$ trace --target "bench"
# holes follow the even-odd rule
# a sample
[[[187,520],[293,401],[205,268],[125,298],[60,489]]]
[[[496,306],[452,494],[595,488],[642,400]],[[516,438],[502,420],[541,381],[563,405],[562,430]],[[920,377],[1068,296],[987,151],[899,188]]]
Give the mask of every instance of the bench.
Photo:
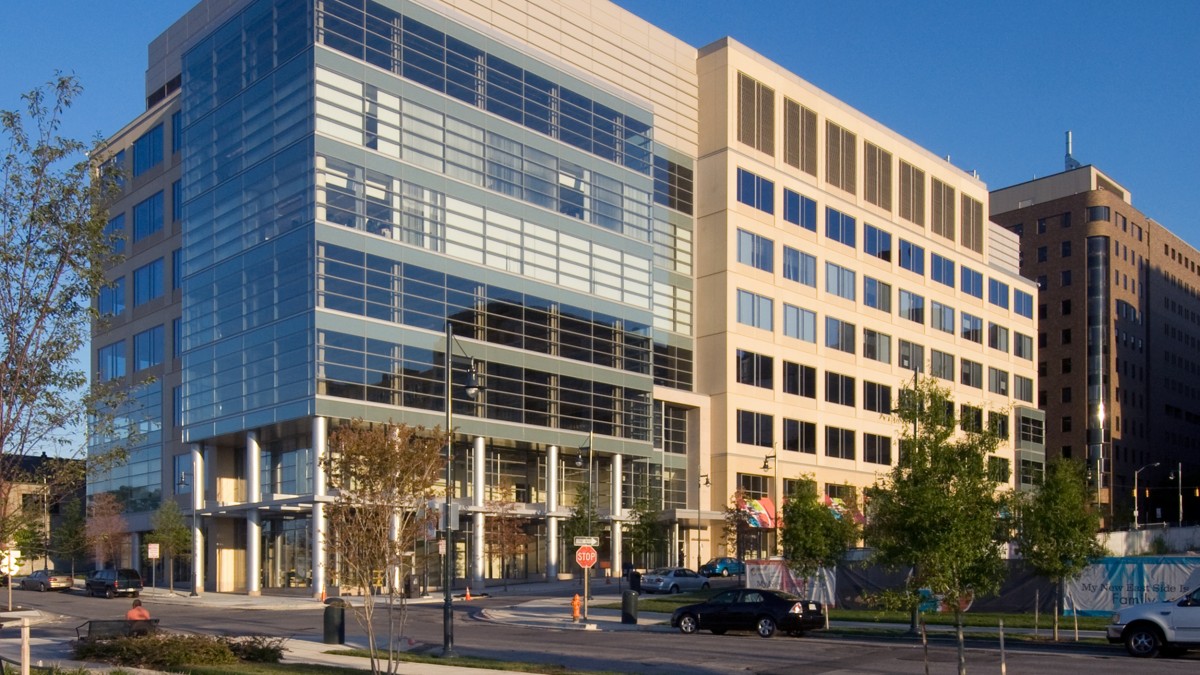
[[[76,628],[77,636],[80,640],[89,641],[109,640],[124,637],[134,637],[147,635],[157,631],[159,619],[136,620],[122,619],[104,619],[102,620],[91,620],[82,624]]]

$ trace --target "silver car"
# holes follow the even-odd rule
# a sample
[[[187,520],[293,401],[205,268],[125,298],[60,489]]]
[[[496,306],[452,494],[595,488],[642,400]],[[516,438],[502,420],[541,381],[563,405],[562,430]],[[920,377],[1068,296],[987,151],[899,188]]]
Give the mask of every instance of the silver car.
[[[641,584],[644,593],[678,593],[709,589],[708,579],[687,568],[675,567],[670,568],[659,568],[649,571],[642,577]]]
[[[44,592],[48,590],[58,590],[67,591],[73,587],[74,581],[70,574],[54,570],[38,570],[21,580],[20,585],[21,589],[35,590]]]

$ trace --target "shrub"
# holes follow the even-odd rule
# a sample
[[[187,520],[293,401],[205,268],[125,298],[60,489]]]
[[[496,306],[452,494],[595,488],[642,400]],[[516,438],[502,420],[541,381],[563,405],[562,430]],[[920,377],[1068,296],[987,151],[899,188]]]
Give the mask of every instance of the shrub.
[[[112,640],[75,643],[74,650],[76,659],[105,662],[117,665],[163,670],[177,669],[185,665],[215,665],[237,663],[237,658],[224,640],[212,636],[172,634],[159,633],[151,636],[131,638],[125,637]]]
[[[287,638],[261,635],[251,635],[239,638],[233,637],[222,638],[230,650],[239,660],[260,663],[280,663],[286,650],[285,645]]]

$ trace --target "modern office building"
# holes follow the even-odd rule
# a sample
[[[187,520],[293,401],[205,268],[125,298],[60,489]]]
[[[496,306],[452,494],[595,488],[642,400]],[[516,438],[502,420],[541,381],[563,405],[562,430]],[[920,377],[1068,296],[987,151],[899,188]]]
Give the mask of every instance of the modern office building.
[[[992,463],[1014,483],[1042,462],[1033,337],[1035,288],[1018,274],[1017,238],[986,220],[984,184],[729,39],[697,50],[606,1],[516,2],[499,11],[481,0],[205,0],[150,45],[146,112],[113,138],[112,151],[129,173],[126,195],[113,209],[113,229],[125,233],[125,262],[113,268],[93,339],[99,376],[138,382],[142,412],[128,415],[144,431],[127,467],[92,481],[89,492],[116,491],[128,503],[133,565],[153,508],[171,498],[196,515],[196,581],[206,590],[324,592],[337,575],[323,544],[328,496],[320,463],[330,430],[351,419],[441,426],[453,404],[452,499],[463,508],[454,543],[455,577],[477,586],[502,574],[484,539],[489,501],[511,485],[534,538],[516,575],[550,578],[572,571],[573,543],[558,535],[581,484],[592,484],[603,523],[601,559],[619,571],[627,560],[620,526],[641,498],[659,504],[669,533],[660,550],[635,563],[691,562],[724,548],[725,509],[737,492],[770,516],[789,480],[812,472],[830,497],[849,500],[894,463],[898,431],[888,416],[900,388],[919,371],[944,379],[968,418],[997,423],[1011,438]],[[476,401],[462,387],[473,367],[486,388]],[[756,536],[752,552],[770,553],[772,538]]]
[[[1094,166],[1075,163],[1069,149],[1065,171],[991,192],[991,218],[1020,236],[1023,275],[1036,281],[1040,288],[1038,336],[1039,406],[1046,413],[1046,450],[1051,455],[1085,459],[1092,468],[1093,483],[1112,527],[1133,522],[1135,473],[1139,473],[1141,522],[1175,522],[1184,494],[1168,476],[1183,462],[1186,473],[1199,451],[1200,391],[1195,380],[1200,364],[1195,354],[1200,338],[1200,252],[1134,207],[1130,191]]]

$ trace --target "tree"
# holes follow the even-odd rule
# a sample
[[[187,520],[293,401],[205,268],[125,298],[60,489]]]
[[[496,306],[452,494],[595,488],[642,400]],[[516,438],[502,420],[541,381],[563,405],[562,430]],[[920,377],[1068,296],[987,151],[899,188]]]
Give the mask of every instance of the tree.
[[[152,531],[146,538],[148,543],[156,543],[160,545],[162,557],[167,563],[167,573],[170,591],[174,593],[174,564],[176,557],[190,555],[192,543],[192,531],[176,501],[170,499],[162,502],[158,509],[150,516]]]
[[[86,536],[89,548],[93,549],[97,565],[101,568],[107,567],[108,563],[119,561],[121,551],[127,536],[128,525],[123,515],[125,506],[111,493],[103,493],[93,496],[86,527]]]
[[[642,567],[650,567],[650,560],[652,555],[660,551],[662,545],[665,540],[666,528],[665,524],[662,520],[662,512],[658,502],[649,498],[641,498],[636,501],[630,513],[631,517],[626,529],[626,542],[632,557],[642,556]]]
[[[1092,560],[1104,556],[1105,552],[1096,539],[1100,524],[1100,515],[1094,506],[1087,482],[1087,472],[1082,462],[1059,458],[1047,466],[1043,482],[1032,496],[1026,496],[1016,502],[1017,527],[1016,538],[1021,556],[1041,575],[1056,582],[1056,595],[1054,625],[1054,640],[1059,640],[1059,616],[1062,610],[1062,595],[1065,581],[1078,577]]]
[[[837,513],[823,503],[818,492],[816,480],[810,475],[800,477],[783,508],[782,538],[783,556],[789,568],[800,577],[807,579],[817,574],[823,575],[825,569],[836,566],[846,552],[858,539],[858,527],[851,513]]]
[[[90,548],[87,537],[86,519],[83,512],[82,504],[78,498],[73,497],[61,506],[61,515],[59,521],[50,533],[51,547],[59,556],[63,556],[69,558],[72,578],[75,576],[76,562],[85,556]]]
[[[497,487],[493,499],[488,501],[486,505],[489,512],[486,522],[486,529],[485,533],[490,554],[499,558],[501,565],[501,574],[507,591],[509,575],[507,571],[509,563],[518,555],[524,552],[531,538],[526,530],[530,520],[516,512],[515,485],[505,484]]]
[[[339,584],[362,592],[363,604],[354,613],[367,634],[372,673],[395,673],[399,663],[396,639],[402,632],[407,616],[407,600],[397,587],[404,570],[404,558],[414,549],[426,522],[425,506],[433,496],[433,488],[444,467],[445,431],[401,424],[370,424],[357,420],[334,430],[329,439],[329,452],[323,459],[329,486],[336,499],[326,507],[330,549],[336,558]],[[385,611],[387,616],[386,657],[381,659],[374,621],[376,606],[374,589],[380,576],[386,579]]]
[[[597,536],[599,519],[591,488],[588,483],[579,483],[576,488],[575,499],[569,516],[563,521],[562,526],[563,537],[569,542],[578,536]]]
[[[972,597],[997,592],[1005,572],[1001,550],[1006,538],[1000,519],[1005,502],[996,473],[989,470],[989,458],[999,444],[999,435],[981,424],[982,411],[966,411],[958,417],[949,391],[930,379],[901,391],[901,405],[897,412],[902,441],[899,459],[891,472],[871,489],[865,540],[874,550],[874,560],[890,568],[912,568],[905,594],[912,607],[919,606],[919,591],[926,589],[954,611],[959,643],[959,672],[966,673],[961,617]]]
[[[83,470],[78,462],[44,462],[34,470],[26,460],[48,451],[60,456],[83,456],[78,430],[89,417],[97,430],[111,425],[110,413],[124,397],[123,387],[103,382],[88,389],[88,374],[74,357],[90,337],[94,313],[91,302],[105,284],[104,268],[114,260],[111,236],[106,233],[107,207],[119,186],[116,166],[94,166],[89,157],[103,156],[103,147],[58,136],[63,115],[82,91],[77,79],[59,74],[53,81],[22,96],[22,110],[0,110],[0,142],[5,146],[0,165],[0,327],[0,439],[0,538],[7,540],[24,525],[8,497],[15,483],[46,483],[50,496],[70,493],[61,487],[77,483]],[[108,456],[90,458],[96,469],[121,458],[120,449]]]

